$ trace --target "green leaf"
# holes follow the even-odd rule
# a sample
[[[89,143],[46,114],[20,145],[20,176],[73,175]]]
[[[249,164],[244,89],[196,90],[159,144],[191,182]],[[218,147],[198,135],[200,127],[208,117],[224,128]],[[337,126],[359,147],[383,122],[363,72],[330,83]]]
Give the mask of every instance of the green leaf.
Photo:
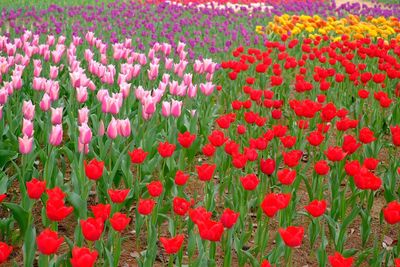
[[[16,204],[6,202],[8,203],[2,203],[3,205],[9,209],[10,209],[12,215],[17,222],[20,227],[21,231],[21,235],[25,235],[25,233],[27,229],[29,217],[29,213],[24,209],[20,206]]]
[[[25,237],[24,235],[23,254],[24,262],[24,266],[28,267],[33,266],[34,258],[35,258],[36,244],[36,231],[35,227],[30,227],[26,232]]]

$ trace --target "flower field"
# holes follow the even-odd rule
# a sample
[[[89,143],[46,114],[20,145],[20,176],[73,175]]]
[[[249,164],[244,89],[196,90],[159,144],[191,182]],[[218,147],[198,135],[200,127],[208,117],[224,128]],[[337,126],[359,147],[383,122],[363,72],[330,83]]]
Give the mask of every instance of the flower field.
[[[1,4],[0,31],[0,266],[67,266],[80,267],[103,266],[314,266],[400,266],[400,35],[399,8],[398,4],[362,3],[338,4],[334,1],[290,0],[246,1],[61,1],[56,5],[47,0],[33,6],[29,1],[7,1]]]

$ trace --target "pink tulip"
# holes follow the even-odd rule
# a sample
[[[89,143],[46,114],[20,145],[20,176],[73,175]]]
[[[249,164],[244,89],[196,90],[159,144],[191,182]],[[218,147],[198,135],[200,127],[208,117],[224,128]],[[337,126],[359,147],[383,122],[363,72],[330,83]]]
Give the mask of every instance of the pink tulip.
[[[187,86],[193,85],[192,84],[192,79],[193,75],[191,74],[184,74],[183,79],[184,84]]]
[[[33,60],[34,64],[33,63],[34,67],[34,77],[39,77],[42,70],[42,65],[41,60]]]
[[[49,143],[54,146],[57,146],[61,144],[63,136],[63,130],[61,124],[57,124],[59,125],[52,126],[52,129],[50,134]]]
[[[92,138],[92,132],[91,130],[86,123],[83,123],[82,125],[78,127],[79,129],[79,142],[85,145],[90,143],[90,142]]]
[[[143,109],[144,113],[151,114],[153,114],[154,113],[156,108],[155,104],[156,104],[153,98],[154,97],[148,96],[144,99]]]
[[[158,74],[159,65],[157,65],[150,63],[150,69],[148,71],[148,78],[151,80],[155,80],[157,78]]]
[[[86,107],[84,107],[78,110],[78,124],[82,125],[83,124],[87,124],[88,122],[89,113],[89,109]]]
[[[63,52],[64,51],[57,50],[56,51],[52,51],[51,53],[53,61],[54,64],[58,64],[60,62]]]
[[[133,67],[131,75],[133,78],[137,77],[139,74],[141,69],[141,65],[137,64],[136,63]]]
[[[187,94],[189,98],[195,98],[197,93],[197,85],[189,85]]]
[[[98,101],[103,102],[104,98],[107,96],[109,96],[109,94],[107,90],[105,89],[100,89],[99,91],[98,89],[97,96]]]
[[[43,87],[44,79],[39,77],[34,77],[33,80],[32,87],[33,89],[38,91],[42,90]]]
[[[200,85],[200,89],[204,95],[208,96],[208,95],[212,94],[212,93],[214,90],[215,85],[214,85],[210,82],[208,82],[204,84],[202,82]]]
[[[66,39],[66,37],[62,35],[60,36],[59,36],[58,40],[58,44],[64,44]]]
[[[32,137],[34,132],[34,129],[33,124],[31,120],[23,119],[22,131],[23,135],[27,136],[28,137]]]
[[[82,41],[81,37],[77,36],[72,36],[72,43],[76,46],[80,45],[82,42]]]
[[[155,50],[153,49],[149,49],[148,56],[148,57],[151,61],[155,56]]]
[[[126,120],[118,120],[118,135],[122,136],[123,137],[129,137],[131,133],[131,125],[129,119],[124,119]]]
[[[120,92],[122,93],[123,97],[123,98],[127,98],[129,96],[130,90],[130,85],[132,84],[124,82],[122,83],[121,83],[119,87],[120,87]]]
[[[143,66],[144,65],[147,63],[147,59],[145,55],[143,54],[139,54],[138,56],[138,60],[139,64]]]
[[[114,117],[113,116],[107,128],[107,135],[109,138],[114,139],[118,136],[118,124],[117,119],[116,121]]]
[[[168,57],[171,52],[171,45],[167,43],[163,43],[161,46],[161,50],[167,58],[167,55]]]
[[[85,39],[89,44],[91,46],[93,45],[94,33],[89,31],[89,32],[86,33],[85,38]]]
[[[51,123],[54,125],[63,123],[62,122],[62,117],[63,111],[63,107],[58,107],[60,108],[51,108]]]
[[[190,110],[190,113],[192,117],[194,117],[196,113],[196,111],[197,110],[194,109]]]
[[[173,63],[173,59],[169,58],[165,58],[165,68],[166,70],[170,70],[172,69],[174,64]]]
[[[57,66],[50,66],[50,75],[49,73],[50,79],[54,80],[56,79],[58,75],[59,67]]]
[[[180,101],[172,100],[171,109],[171,115],[176,118],[180,116],[181,114],[182,105],[182,101]]]
[[[6,91],[3,87],[1,90],[0,88],[0,105],[4,105],[7,101],[8,97],[8,94],[7,89]]]
[[[55,41],[55,37],[52,35],[48,35],[46,41],[47,45],[51,46],[54,45]]]
[[[195,63],[193,65],[194,71],[197,73],[202,74],[204,71],[203,66],[203,62],[202,62],[199,60],[195,60]]]
[[[184,49],[186,45],[185,43],[179,42],[176,50],[179,55]]]
[[[167,83],[166,83],[162,81],[159,83],[158,89],[164,93],[166,91]]]
[[[98,133],[100,137],[104,136],[105,132],[105,128],[103,120],[100,120],[99,125]]]
[[[19,140],[19,152],[22,154],[28,154],[32,151],[33,141],[33,137],[28,138],[30,137],[24,135],[23,138],[18,138]]]
[[[164,73],[162,77],[162,82],[166,84],[168,84],[169,83],[170,75],[166,73]]]
[[[89,152],[89,145],[87,144],[83,144],[80,142],[78,142],[78,151],[81,153],[88,154]]]
[[[177,95],[182,97],[186,95],[187,86],[182,83],[177,87],[177,90],[176,95]]]
[[[170,94],[175,95],[177,95],[178,85],[179,85],[177,81],[171,81],[173,82],[169,82],[169,88]]]
[[[171,107],[170,102],[163,101],[162,104],[162,115],[165,117],[169,117],[171,114]]]
[[[48,83],[46,83],[46,88],[48,85],[49,89],[45,92],[48,92],[49,95],[52,102],[53,101],[58,100],[59,96],[59,85],[58,81],[47,80],[50,82]]]
[[[76,88],[76,98],[79,103],[84,103],[87,99],[88,95],[87,88],[82,86]]]
[[[29,120],[33,120],[35,113],[35,105],[32,104],[31,100],[27,101],[24,101],[23,103],[22,110],[24,118]]]
[[[186,59],[187,53],[188,52],[182,51],[179,53],[179,58],[182,60]]]
[[[138,86],[135,91],[135,97],[139,100],[141,101],[145,97],[146,93],[142,86]]]
[[[12,84],[14,89],[18,89],[17,90],[22,88],[22,80],[20,75],[16,76],[13,75],[12,78]]]
[[[51,100],[50,96],[46,93],[45,93],[42,98],[42,100],[41,100],[39,105],[41,110],[44,111],[48,111],[50,108],[51,104]]]

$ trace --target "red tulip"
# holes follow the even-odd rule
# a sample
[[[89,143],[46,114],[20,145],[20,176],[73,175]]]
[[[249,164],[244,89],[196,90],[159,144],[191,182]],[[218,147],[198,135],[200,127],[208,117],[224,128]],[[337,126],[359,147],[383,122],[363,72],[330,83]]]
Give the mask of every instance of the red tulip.
[[[161,181],[153,181],[146,186],[150,195],[153,197],[157,197],[160,196],[163,190],[163,185]]]
[[[178,186],[182,186],[185,185],[188,179],[189,179],[189,175],[186,174],[180,170],[179,169],[176,173],[175,178],[175,184],[180,185]]]
[[[333,147],[331,146],[324,152],[326,156],[327,156],[329,160],[334,162],[339,161],[341,161],[346,155],[345,151],[344,153],[341,147]]]
[[[88,163],[85,161],[84,160],[85,173],[88,178],[92,180],[99,180],[102,175],[104,167],[104,162],[102,161],[97,161],[97,159],[93,159]]]
[[[103,232],[104,228],[104,223],[102,219],[103,218],[89,218],[85,220],[80,220],[80,225],[82,230],[83,236],[84,236],[86,240],[93,241],[99,240]]]
[[[340,253],[336,252],[335,253],[333,256],[328,256],[328,258],[329,262],[332,267],[348,267],[352,266],[353,262],[353,258],[351,257],[347,258],[343,257]]]
[[[202,220],[204,221],[199,221],[197,224],[199,230],[200,236],[202,239],[216,242],[221,240],[222,235],[224,230],[224,226],[221,222],[217,222],[210,220]]]
[[[281,228],[278,229],[280,235],[286,245],[290,247],[297,247],[301,245],[304,233],[304,228],[300,226],[290,226],[285,229]]]
[[[128,152],[129,155],[133,164],[139,164],[143,163],[146,158],[148,154],[148,152],[146,152],[141,148],[136,148],[138,149],[134,149],[132,152]]]
[[[278,180],[284,185],[291,185],[296,178],[296,170],[284,169],[277,171]]]
[[[263,260],[260,266],[261,267],[271,267],[271,266],[268,260]]]
[[[354,153],[361,145],[360,143],[357,143],[357,141],[353,136],[349,135],[345,135],[344,137],[344,141],[342,147],[345,152],[349,154],[349,155]]]
[[[162,158],[166,158],[171,157],[175,150],[176,146],[173,144],[171,144],[166,141],[167,142],[163,142],[165,143],[160,142],[157,149]]]
[[[221,216],[220,222],[224,225],[224,227],[229,229],[233,227],[233,226],[236,222],[240,214],[235,212],[228,208],[226,208]]]
[[[110,220],[111,225],[114,230],[120,232],[124,230],[127,227],[131,220],[132,219],[126,216],[128,215],[118,212],[116,212],[112,217]]]
[[[261,205],[262,208],[264,212],[268,217],[272,217],[280,210],[286,208],[289,204],[291,198],[291,194],[275,193],[271,193],[267,195],[266,195]]]
[[[180,234],[172,238],[170,238],[160,237],[160,241],[164,248],[166,253],[169,254],[175,254],[181,249],[184,239],[184,235],[182,234]]]
[[[111,205],[109,204],[96,204],[98,205],[94,205],[90,206],[91,209],[95,218],[100,218],[104,221],[103,222],[107,220],[109,218],[111,211]]]
[[[182,147],[187,148],[189,148],[195,140],[196,139],[196,135],[194,133],[193,136],[190,132],[186,132],[182,134],[180,133],[178,133],[178,141]]]
[[[208,139],[213,146],[218,147],[223,145],[227,139],[222,131],[216,130],[214,130],[208,137]]]
[[[305,207],[305,208],[308,212],[310,214],[314,217],[318,217],[324,214],[324,213],[326,209],[327,205],[325,200],[313,200],[306,206]]]
[[[387,223],[392,224],[396,224],[400,222],[400,203],[396,201],[391,201],[393,202],[388,203],[387,207],[383,208],[383,214],[385,219]]]
[[[73,209],[73,207],[69,207],[65,206],[64,201],[60,199],[55,199],[49,198],[49,199],[46,204],[46,214],[49,219],[53,221],[59,222],[65,219],[68,215],[72,213]]]
[[[250,191],[255,190],[258,185],[260,180],[259,180],[255,174],[249,174],[243,177],[240,177],[240,180],[242,185],[245,190],[249,190]]]
[[[93,267],[96,261],[98,256],[98,252],[94,250],[94,251],[91,252],[88,248],[82,248],[74,247],[72,250],[72,254],[71,263],[72,267]]]
[[[319,146],[325,138],[319,131],[313,131],[315,132],[311,132],[309,136],[307,136],[307,139],[310,144],[310,145],[315,146]]]
[[[378,164],[379,164],[379,160],[378,160],[374,158],[368,158],[364,159],[364,161],[363,166],[370,170],[371,170],[371,171],[376,169]]]
[[[314,166],[314,168],[315,172],[319,175],[327,175],[330,170],[330,168],[328,164],[325,160],[321,160],[317,162],[316,162]]]
[[[13,249],[12,247],[3,242],[0,242],[0,264],[6,262]]]
[[[7,196],[7,194],[0,194],[0,204]]]
[[[59,239],[58,234],[58,233],[49,229],[45,229],[37,236],[36,240],[38,248],[38,249],[42,254],[47,255],[51,255],[56,253],[60,246],[64,241],[64,238],[60,237]]]
[[[303,154],[303,152],[299,150],[293,150],[287,153],[285,152],[282,152],[283,157],[284,161],[284,162],[287,166],[292,168],[298,165],[301,158]]]
[[[275,160],[271,159],[261,159],[260,162],[260,168],[263,173],[268,175],[272,175],[274,173],[276,166]]]
[[[45,181],[41,181],[35,178],[28,182],[26,182],[27,191],[29,198],[34,199],[39,199],[46,189],[46,183]],[[0,201],[1,203],[1,199]]]
[[[370,128],[365,127],[361,129],[359,133],[359,139],[362,143],[367,144],[372,142],[376,140],[376,138],[374,136],[374,132],[369,129]]]
[[[245,167],[247,162],[247,158],[246,155],[242,154],[234,154],[232,158],[232,164],[235,168],[240,169],[244,168]]]
[[[216,168],[216,165],[214,164],[209,164],[205,163],[199,166],[196,166],[197,173],[200,180],[203,181],[210,181]]]
[[[355,160],[353,161],[347,161],[345,165],[345,170],[346,174],[353,177],[360,172],[361,167],[359,162],[357,161],[359,160]]]
[[[371,172],[364,167],[362,167],[358,173],[353,177],[354,179],[355,184],[359,189],[366,190],[375,190],[379,189],[382,183],[381,179]]]
[[[130,191],[129,189],[125,189],[117,190],[119,189],[112,190],[114,189],[110,189],[109,188],[108,193],[112,202],[115,203],[123,203],[125,200]]]
[[[193,223],[197,225],[200,221],[208,220],[211,218],[212,214],[212,213],[207,211],[205,208],[200,206],[194,209],[190,209],[189,212],[189,216]]]
[[[293,147],[296,143],[296,137],[294,136],[283,136],[285,137],[280,137],[280,139],[282,143],[285,148],[289,148]]]
[[[175,197],[173,200],[173,208],[174,212],[178,215],[183,216],[187,213],[192,204],[192,202],[186,200],[186,199],[178,197]]]
[[[213,156],[216,150],[216,148],[211,144],[206,144],[202,149],[202,151],[204,155],[209,157]]]
[[[138,210],[139,214],[143,215],[147,215],[151,213],[154,207],[155,203],[155,201],[151,199],[140,199],[138,205]]]
[[[396,258],[395,260],[394,258],[395,267],[400,267],[400,258]],[[0,262],[1,264],[1,260]]]
[[[59,187],[55,187],[51,189],[47,189],[46,192],[49,198],[49,200],[64,200],[66,193],[64,193]]]
[[[395,146],[400,146],[400,126],[398,125],[394,126],[391,126],[390,129],[391,129],[392,141]]]

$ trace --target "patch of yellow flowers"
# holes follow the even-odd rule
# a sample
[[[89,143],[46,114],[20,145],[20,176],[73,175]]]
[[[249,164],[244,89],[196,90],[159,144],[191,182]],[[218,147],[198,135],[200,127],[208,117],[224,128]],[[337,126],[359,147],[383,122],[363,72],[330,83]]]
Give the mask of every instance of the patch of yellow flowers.
[[[289,34],[294,37],[299,36],[306,36],[312,38],[322,35],[326,35],[331,36],[334,41],[339,40],[344,33],[354,39],[360,39],[366,37],[379,37],[384,39],[395,38],[400,41],[400,24],[399,19],[392,17],[387,18],[381,17],[376,18],[372,17],[368,17],[364,19],[354,15],[350,15],[344,18],[338,19],[334,17],[322,18],[317,15],[314,16],[300,15],[301,16],[285,14],[281,16],[275,16],[273,20],[266,27],[260,26],[256,26],[256,32],[260,34],[266,34],[274,33],[280,35]]]

